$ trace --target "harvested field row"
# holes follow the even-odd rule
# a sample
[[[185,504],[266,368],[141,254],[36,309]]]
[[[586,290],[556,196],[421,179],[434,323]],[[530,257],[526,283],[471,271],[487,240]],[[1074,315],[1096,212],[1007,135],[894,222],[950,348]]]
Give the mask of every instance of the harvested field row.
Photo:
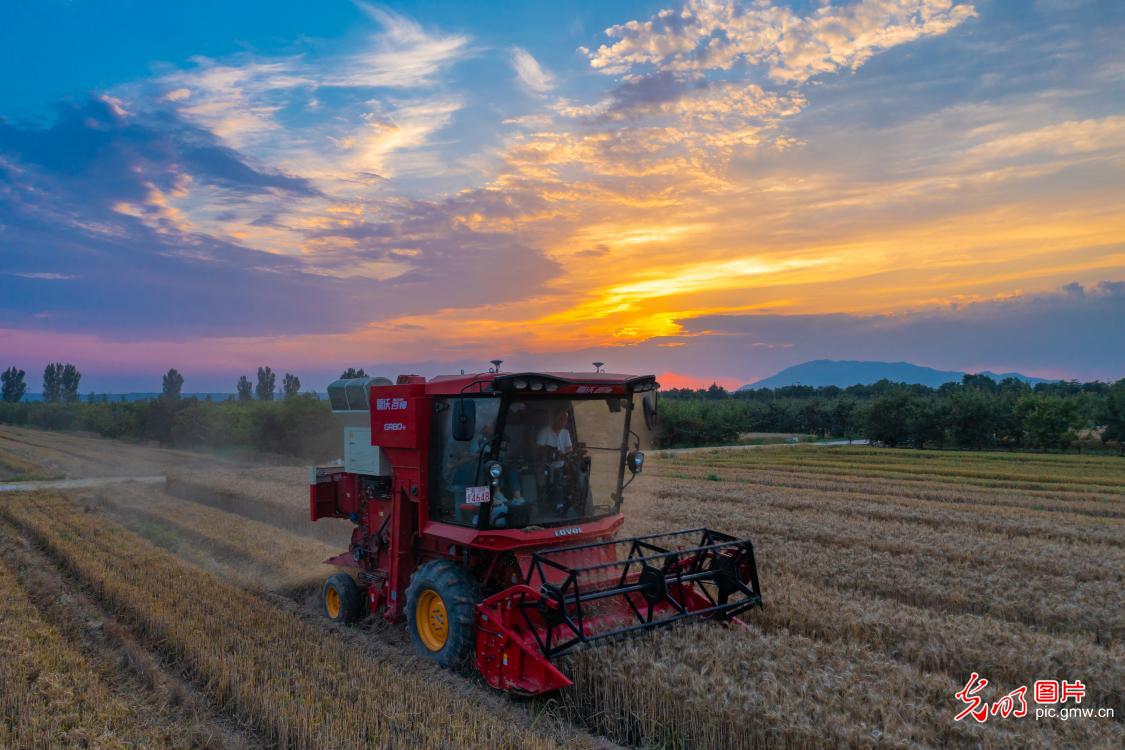
[[[836,508],[840,509],[841,515],[863,518],[867,509],[861,505],[861,509],[854,512],[849,506],[850,497],[840,498],[839,503],[831,504],[831,510],[825,509],[827,528],[818,528],[816,514],[810,509],[822,506],[817,500],[810,500],[805,506],[811,510],[805,515],[804,529],[794,526],[792,519],[766,506],[759,505],[760,497],[754,497],[752,511],[745,506],[735,507],[739,503],[747,503],[746,495],[739,495],[739,488],[729,488],[720,498],[734,504],[728,511],[740,517],[731,519],[709,516],[711,524],[738,533],[747,533],[759,540],[759,550],[763,548],[763,533],[777,531],[779,524],[786,542],[799,532],[806,536],[810,533],[815,534],[820,541],[814,550],[819,558],[823,555],[823,546],[842,543],[837,536],[843,533],[848,544],[863,546],[865,540],[853,533],[849,533],[848,525],[835,517]],[[990,577],[999,578],[1003,581],[1002,588],[1010,591],[1012,587],[1007,582],[1010,575],[1009,567],[998,560],[1006,560],[1005,555],[996,553],[996,561],[989,560],[989,554],[982,551],[972,552],[973,549],[984,550],[986,546],[962,545],[958,548],[956,535],[944,537],[947,552],[966,563],[963,569],[972,571],[974,576],[981,576],[981,571],[973,563],[983,564],[991,573]],[[676,482],[672,489],[659,489],[654,497],[667,507],[656,526],[665,528],[671,525],[682,524],[683,501],[676,500],[686,495],[694,496],[709,495],[705,491],[724,486],[711,483],[694,482],[690,488],[685,488],[681,482]],[[1085,571],[1082,576],[1096,580],[1108,578],[1116,581],[1119,577],[1119,568],[1102,564],[1091,569],[1080,564],[1081,560],[1060,560],[1059,567],[1052,571],[1052,557],[1036,562],[1028,561],[1026,567],[1039,569],[1048,574],[1073,571]],[[896,536],[900,541],[890,546],[889,552],[915,552],[917,535],[910,531],[909,522],[918,520],[920,516],[914,518],[902,517],[901,532]],[[1088,644],[1090,663],[1097,663],[1099,648],[1082,634],[1082,627],[1071,625],[1068,619],[1070,615],[1065,613],[1055,618],[1054,622],[1062,622],[1066,627],[1066,633],[1075,632],[1074,638],[1080,638],[1079,642]],[[986,594],[965,606],[964,602],[953,608],[953,617],[957,617],[956,612],[970,612],[960,617],[969,622],[977,619],[971,613],[988,611],[990,596]],[[1053,638],[1050,634],[1034,632],[1022,624],[999,621],[989,617],[984,619],[991,625],[989,633],[1015,628],[1016,632],[1047,639]],[[1064,578],[1054,581],[1061,589],[1052,592],[1051,580],[1044,586],[1047,595],[1053,596],[1064,604],[1070,597],[1068,593],[1071,581]],[[792,550],[772,554],[769,549],[786,550],[782,539],[775,537],[778,548],[766,548],[764,552],[759,552],[759,559],[771,561],[792,559]],[[926,559],[927,568],[922,573],[933,569],[938,581],[953,579],[957,573]],[[1015,618],[1029,606],[1029,598],[1016,594],[1015,603],[1020,607],[1016,613],[1000,611],[1010,617]],[[1019,544],[1029,540],[1009,543],[1008,553],[1015,555],[1017,560],[1027,556]],[[876,544],[888,545],[885,534],[881,534],[880,527],[876,525],[869,529]],[[859,568],[870,575],[873,565],[881,560],[864,559],[862,555],[858,558]],[[971,527],[975,518],[991,517],[988,515],[963,512],[965,530]],[[831,567],[826,568],[815,568],[810,580],[819,582],[821,573],[831,579]],[[908,601],[925,607],[930,599],[916,593]],[[1045,524],[1040,524],[1020,531],[1031,534],[1052,526]],[[1051,551],[1051,545],[1046,542],[1032,539],[1039,550]],[[765,532],[756,524],[747,525],[746,519],[758,519],[766,526]],[[1085,562],[1096,562],[1097,552],[1088,554],[1083,552]],[[897,602],[885,602],[884,607],[891,609],[901,609],[903,605]],[[926,591],[935,591],[939,594],[945,596],[944,586],[927,587]],[[639,508],[647,501],[639,498],[630,501],[634,508]],[[1071,648],[1073,644],[1060,635],[1062,648]],[[1079,548],[1061,548],[1063,555],[1075,553]],[[1100,592],[1090,597],[1101,607]],[[1088,532],[1075,528],[1075,539]],[[885,565],[892,568],[903,568],[896,562],[889,562]],[[944,522],[941,516],[935,524],[939,529]],[[844,589],[848,597],[854,595],[856,591]],[[887,589],[881,586],[875,590],[875,594]],[[1106,549],[1104,545],[1095,545],[1095,549]],[[633,516],[639,516],[638,509],[633,509]],[[995,540],[1000,541],[1006,537],[997,535]],[[766,567],[766,571],[773,570],[772,563]],[[877,603],[881,599],[865,597]],[[958,632],[967,633],[964,626]],[[936,629],[927,635],[937,635]],[[931,668],[928,662],[924,662],[925,668]],[[918,611],[924,614],[927,609],[923,608]],[[785,575],[779,569],[777,575]],[[982,542],[989,542],[988,536]],[[889,560],[895,560],[892,553]],[[931,506],[940,507],[938,503]],[[1116,585],[1111,594],[1117,590]],[[1114,533],[1113,539],[1118,539]],[[970,663],[966,661],[956,663]]]
[[[963,685],[945,675],[925,672],[873,652],[859,644],[841,642],[823,643],[789,633],[766,634],[754,624],[742,628],[695,626],[660,632],[626,642],[580,652],[568,665],[577,687],[564,695],[578,713],[589,716],[601,731],[645,747],[737,748],[910,747],[1116,747],[1123,737],[1120,726],[1111,722],[1059,722],[1049,726],[1038,722],[994,722],[983,725],[951,721],[952,697]]]
[[[737,460],[767,463],[798,463],[805,464],[849,462],[854,465],[889,466],[917,468],[988,469],[1009,473],[1016,478],[1049,473],[1073,473],[1079,470],[1092,469],[1099,473],[1120,474],[1123,470],[1113,462],[1119,457],[1105,454],[1038,454],[1023,452],[983,451],[952,451],[878,448],[867,446],[852,446],[840,445],[826,449],[809,446],[800,446],[784,449],[766,449],[747,451],[702,450],[690,453],[669,455],[673,460],[699,459],[709,463],[725,460]]]
[[[298,482],[285,482],[275,479],[251,479],[240,473],[215,472],[204,475],[170,475],[165,490],[174,497],[210,506],[222,511],[259,521],[337,546],[349,544],[352,525],[343,520],[327,519],[314,524],[309,521],[307,470]],[[284,474],[292,473],[287,470],[280,470]]]
[[[832,576],[832,565],[819,562],[832,554],[832,547],[815,554],[816,562],[810,567],[810,558],[797,555],[788,540],[750,534],[755,543],[764,585],[770,593],[765,610],[754,613],[749,619],[769,631],[782,627],[819,640],[860,641],[897,659],[904,659],[926,670],[941,670],[963,681],[972,670],[988,670],[993,677],[1018,683],[1060,673],[1064,667],[1088,676],[1099,684],[1099,695],[1105,705],[1125,707],[1125,697],[1117,687],[1125,682],[1125,643],[1098,644],[1090,632],[1044,633],[1021,623],[978,614],[939,611],[891,597],[840,587]],[[656,497],[645,502],[645,513],[635,513],[629,524],[630,533],[651,533],[666,528],[680,506],[675,495],[669,498]],[[699,520],[706,525],[722,523],[716,517],[703,512]],[[732,531],[746,534],[745,525]]]
[[[828,543],[868,545],[872,548],[890,552],[911,552],[920,547],[951,560],[973,563],[988,568],[999,563],[1006,569],[1017,568],[1050,576],[1065,575],[1078,581],[1111,580],[1125,584],[1125,548],[1091,540],[1076,544],[1066,544],[1036,536],[1013,536],[988,529],[973,529],[964,525],[934,523],[919,514],[901,511],[896,514],[869,511],[861,504],[821,497],[808,501],[777,502],[773,493],[757,494],[750,500],[736,492],[708,492],[714,485],[692,484],[689,491],[695,496],[704,495],[707,503],[729,504],[732,512],[752,515],[756,523],[774,532],[800,538],[817,537]],[[679,493],[671,488],[658,489],[653,496],[673,500],[686,489],[681,484]],[[966,544],[966,531],[971,529],[973,544]]]
[[[840,475],[896,479],[903,481],[928,481],[936,479],[949,484],[964,484],[985,487],[1005,487],[1025,489],[1066,489],[1070,484],[1079,483],[1102,493],[1117,495],[1125,494],[1125,471],[1115,457],[1105,457],[1090,466],[1044,469],[1032,466],[1013,467],[983,464],[978,467],[967,467],[961,462],[953,461],[943,464],[921,461],[905,461],[899,462],[871,459],[872,454],[878,457],[886,451],[879,449],[840,449],[807,450],[793,449],[676,455],[663,460],[670,466],[695,466],[772,469],[799,467],[802,473]]]
[[[883,471],[849,468],[846,463],[838,467],[822,466],[801,467],[800,471],[804,476],[832,478],[840,477],[852,479],[905,481],[909,484],[929,484],[936,481],[948,488],[963,488],[1005,490],[1008,494],[1014,491],[1039,491],[1039,493],[1063,493],[1072,489],[1078,478],[1068,481],[1048,482],[1011,481],[995,479],[968,479],[956,480],[939,471],[928,473]],[[1090,489],[1098,495],[1118,496],[1125,494],[1107,481],[1105,485]],[[727,468],[717,464],[711,464],[710,468],[711,472]],[[739,465],[731,468],[742,469],[755,468]],[[773,470],[784,469],[785,467],[773,466],[768,468]]]
[[[1030,576],[1007,572],[1002,560],[986,567],[934,557],[925,550],[890,552],[874,549],[861,538],[846,544],[828,535],[813,533],[798,537],[776,532],[744,511],[723,503],[693,502],[692,507],[698,522],[740,536],[749,536],[755,543],[764,576],[775,571],[785,571],[807,580],[824,582],[843,592],[859,591],[942,612],[987,615],[1057,633],[1091,633],[1101,643],[1112,643],[1125,637],[1125,611],[1119,606],[1122,596],[1120,585],[1109,581],[1095,581],[1079,584],[1067,576]],[[682,521],[682,508],[672,507],[649,515],[665,528]]]
[[[86,657],[69,643],[57,629],[45,621],[30,603],[29,593],[22,589],[5,563],[0,562],[0,668],[0,748],[103,747],[204,747],[200,737],[188,726],[171,721],[167,715],[152,712],[150,706],[117,692],[105,683]]]
[[[9,453],[0,453],[0,481],[15,481],[32,479],[43,476],[43,472],[38,465]]]
[[[384,746],[391,742],[423,747],[488,746],[504,748],[543,748],[559,746],[560,739],[533,732],[518,712],[501,700],[488,700],[458,693],[436,670],[422,666],[405,673],[377,660],[236,586],[180,561],[113,523],[78,511],[67,501],[39,496],[34,509],[25,503],[4,504],[1,511],[34,535],[65,567],[126,618],[163,643],[168,654],[183,663],[212,696],[279,745],[299,748]],[[592,744],[591,739],[574,734],[561,740],[576,746]]]
[[[129,492],[102,493],[87,500],[105,508],[115,520],[160,546],[224,578],[249,588],[278,593],[271,603],[311,617],[316,624],[329,627],[320,610],[319,589],[326,577],[340,570],[334,567],[315,563],[339,552],[337,548],[283,529],[208,506],[162,494],[151,494],[144,488],[130,488]],[[360,645],[374,656],[407,671],[415,668],[417,664],[404,629],[375,617],[348,632],[351,643]],[[491,693],[486,686],[465,682],[458,687],[466,691]],[[446,681],[458,682],[459,678],[446,672],[441,674]]]
[[[163,474],[172,471],[207,471],[217,468],[235,470],[241,465],[223,457],[196,452],[155,447],[151,445],[113,440],[72,433],[43,431],[35,429],[0,425],[0,450],[16,453],[39,464],[56,476],[90,478],[89,477]]]
[[[991,723],[970,738],[955,734],[953,694],[974,670],[988,674],[996,695],[1046,676],[1080,676],[1091,687],[1090,702],[1122,711],[1125,662],[1117,604],[1092,596],[1076,607],[1064,591],[1055,597],[1056,608],[1034,628],[1019,621],[1034,622],[1044,589],[1041,574],[1010,574],[999,561],[983,571],[972,565],[952,566],[922,554],[868,554],[861,543],[847,537],[848,519],[864,519],[864,509],[849,513],[845,496],[837,503],[811,497],[798,524],[744,487],[720,483],[662,481],[656,490],[630,496],[627,534],[657,532],[690,521],[755,539],[767,608],[747,615],[751,632],[733,630],[714,637],[703,628],[686,629],[607,649],[606,659],[623,679],[606,679],[600,658],[579,659],[574,672],[584,691],[594,692],[605,731],[630,732],[656,744],[673,737],[689,746],[737,746],[737,714],[761,717],[757,739],[764,746],[799,744],[804,731],[808,746],[867,744],[997,747],[1119,747],[1125,738],[1121,721],[1107,720],[1063,728],[1036,722]],[[1102,608],[1102,617],[1119,625],[1116,638],[1082,617],[1086,607]],[[779,677],[777,663],[791,660],[808,671],[802,678]],[[978,543],[970,522],[975,514],[963,510],[965,547]],[[786,691],[799,692],[804,700],[798,709],[787,708]],[[870,715],[847,715],[851,702],[871,708]],[[1097,563],[1096,555],[1084,555],[1067,571]],[[701,501],[719,485],[725,496],[716,502]],[[1012,619],[970,614],[995,608]],[[723,695],[718,721],[701,718],[716,716],[714,696]],[[906,542],[909,524],[903,523],[895,536]],[[909,718],[901,725],[895,707],[903,707]],[[1119,522],[1106,519],[1116,532]]]
[[[696,479],[762,486],[787,487],[797,489],[848,491],[876,497],[929,500],[972,507],[988,507],[1000,510],[1063,513],[1116,518],[1124,517],[1120,498],[1114,495],[1097,494],[1082,490],[1044,492],[1031,490],[1013,491],[945,484],[935,481],[906,484],[896,480],[877,480],[846,475],[810,475],[797,470],[784,472],[737,468],[724,468],[720,474],[708,466],[674,471],[657,468],[653,474],[672,479]]]
[[[266,747],[260,737],[214,707],[206,697],[183,679],[176,669],[163,662],[156,653],[159,644],[145,643],[100,606],[73,578],[64,572],[13,525],[0,518],[0,558],[14,574],[21,588],[33,602],[41,618],[58,630],[69,646],[79,649],[100,678],[116,695],[125,697],[134,713],[145,716],[150,723],[173,727],[177,747],[205,748],[209,750],[244,750]]]
[[[718,499],[725,498],[745,504],[749,510],[764,504],[789,508],[830,508],[845,512],[860,513],[872,518],[911,519],[917,523],[947,528],[956,527],[971,531],[982,529],[1013,537],[1031,537],[1069,542],[1093,542],[1113,547],[1125,547],[1119,518],[963,504],[956,501],[943,501],[932,499],[915,499],[903,492],[900,498],[882,492],[866,493],[860,490],[820,484],[797,487],[745,482],[718,482],[702,479],[668,479],[656,493],[668,496],[689,493]]]
[[[772,574],[769,606],[747,618],[767,632],[792,632],[818,641],[860,643],[890,658],[910,663],[922,670],[943,672],[963,685],[973,670],[988,674],[996,683],[1011,687],[1028,684],[1043,678],[1070,679],[1073,674],[1081,674],[1090,687],[1088,696],[1095,705],[1112,707],[1120,715],[1125,709],[1125,697],[1117,687],[1125,683],[1125,647],[1121,643],[1103,648],[1084,636],[1046,634],[1018,624],[975,615],[945,615],[872,596],[837,592],[787,574]]]
[[[318,586],[337,568],[316,564],[340,552],[337,548],[309,537],[296,534],[266,523],[144,488],[123,486],[97,493],[95,499],[119,522],[154,542],[207,567],[229,556],[237,559],[235,564],[224,566],[224,572],[237,569],[241,583],[265,590],[292,590]]]

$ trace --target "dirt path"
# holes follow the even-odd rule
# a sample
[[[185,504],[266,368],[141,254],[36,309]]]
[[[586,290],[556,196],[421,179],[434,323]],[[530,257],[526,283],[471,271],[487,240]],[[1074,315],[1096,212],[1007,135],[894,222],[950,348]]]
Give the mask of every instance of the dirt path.
[[[710,446],[670,449],[662,449],[653,451],[654,456],[669,456],[698,453],[753,450],[760,449],[791,448],[800,446],[815,447],[862,446],[870,444],[868,440],[831,440],[818,442],[782,443]]]
[[[162,476],[130,477],[103,477],[83,479],[53,480],[43,480],[0,483],[0,492],[17,492],[53,489],[63,490],[84,489],[99,487],[115,484],[131,483],[136,484],[163,485],[166,481],[166,477]]]

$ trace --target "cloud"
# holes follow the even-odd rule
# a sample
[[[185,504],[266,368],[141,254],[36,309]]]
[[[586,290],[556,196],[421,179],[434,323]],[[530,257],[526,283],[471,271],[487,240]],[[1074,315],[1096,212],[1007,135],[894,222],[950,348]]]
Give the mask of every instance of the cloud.
[[[986,314],[969,325],[947,301],[1006,299],[1022,288],[1029,305],[1055,310],[1075,293],[1034,294],[1075,279],[1104,343],[1074,336],[1101,354],[1114,342],[1112,294],[1094,282],[1121,278],[1125,262],[1120,164],[1125,152],[1120,116],[1112,110],[1117,37],[1103,7],[1050,16],[1001,4],[982,4],[979,24],[967,3],[884,0],[829,4],[699,2],[616,27],[607,46],[578,62],[615,75],[571,78],[528,99],[476,73],[487,68],[503,83],[506,67],[454,68],[473,54],[516,68],[512,46],[474,49],[472,38],[362,5],[374,24],[349,42],[300,40],[284,54],[245,53],[208,60],[65,107],[51,126],[0,123],[0,321],[28,330],[18,341],[48,340],[98,356],[142,360],[180,350],[198,359],[294,361],[312,369],[366,352],[371,359],[485,361],[493,356],[564,369],[603,359],[613,367],[746,381],[806,358],[861,354],[967,369],[976,366],[958,342],[990,327]],[[1039,356],[1028,342],[1024,362],[980,361],[994,370],[1074,366],[1073,374],[1094,373],[1091,355],[1072,349],[1048,324]],[[939,336],[959,324],[965,338]]]
[[[448,125],[452,115],[462,107],[461,97],[445,92],[433,93],[443,72],[474,53],[468,36],[427,30],[413,20],[390,10],[358,2],[358,8],[381,28],[360,45],[345,52],[317,55],[312,53],[270,56],[245,53],[220,61],[202,57],[193,58],[192,67],[168,73],[145,85],[123,87],[136,99],[156,99],[190,121],[208,129],[234,147],[315,179],[323,191],[341,188],[340,182],[361,178],[364,173],[432,172],[438,161],[422,157],[421,147],[429,144],[432,135]],[[411,150],[410,157],[389,166],[393,154]],[[329,109],[321,105],[325,91],[333,103]]]
[[[586,53],[593,68],[609,74],[622,74],[643,66],[672,71],[730,70],[738,64],[765,65],[771,78],[778,82],[801,83],[815,76],[844,68],[857,69],[876,52],[927,36],[943,34],[976,14],[970,4],[955,4],[949,0],[862,0],[844,5],[823,5],[803,17],[770,1],[747,5],[726,0],[691,0],[680,10],[662,10],[646,21],[632,21],[610,27],[605,34],[615,41]]]
[[[543,69],[536,59],[522,47],[515,46],[511,48],[511,62],[521,85],[530,92],[538,94],[545,94],[554,88],[554,78],[550,73]]]
[[[243,155],[225,145],[211,133],[188,123],[166,110],[126,116],[98,97],[79,104],[61,105],[55,122],[48,127],[22,126],[0,122],[0,150],[11,163],[38,171],[56,181],[52,189],[67,192],[84,203],[112,205],[121,201],[145,202],[154,188],[167,194],[182,188],[185,179],[216,187],[231,195],[244,196],[268,192],[310,197],[318,192],[307,180],[261,165],[253,164]]]
[[[356,4],[383,28],[383,32],[372,37],[371,50],[362,50],[334,63],[322,81],[327,85],[408,88],[431,85],[435,74],[471,53],[468,36],[457,34],[434,34],[427,32],[415,21],[389,10],[364,3]]]
[[[572,171],[591,173],[590,179],[625,176],[655,178],[654,191],[668,190],[659,180],[678,175],[684,190],[712,192],[736,188],[729,168],[741,159],[757,161],[802,145],[803,140],[788,131],[787,124],[807,109],[808,101],[801,89],[815,75],[858,68],[878,52],[928,36],[942,35],[975,14],[973,6],[944,0],[862,0],[844,5],[825,4],[803,16],[769,1],[746,4],[708,0],[691,0],[680,10],[663,10],[645,21],[631,21],[611,27],[605,33],[614,41],[592,52],[581,48],[594,69],[620,76],[620,81],[596,102],[559,100],[552,105],[558,116],[575,122],[513,139],[510,164],[526,165],[526,156],[556,164],[569,159]],[[755,67],[766,68],[768,81],[755,74]]]
[[[398,198],[364,218],[365,207],[333,204],[304,180],[256,166],[206,132],[165,111],[122,116],[104,102],[98,99],[64,108],[51,126],[0,124],[0,227],[3,233],[5,274],[0,275],[0,314],[8,325],[89,333],[134,340],[229,335],[268,337],[298,333],[355,331],[387,317],[428,311],[436,300],[449,309],[491,302],[509,302],[531,294],[557,272],[557,266],[523,238],[472,226],[463,217],[505,209],[503,200],[488,205],[486,193],[435,203]],[[250,247],[229,228],[238,213],[259,232],[273,232],[263,250]],[[223,231],[208,231],[210,213]]]
[[[71,280],[79,277],[75,275],[50,272],[25,272],[23,273],[14,273],[11,274],[23,278],[41,280]]]

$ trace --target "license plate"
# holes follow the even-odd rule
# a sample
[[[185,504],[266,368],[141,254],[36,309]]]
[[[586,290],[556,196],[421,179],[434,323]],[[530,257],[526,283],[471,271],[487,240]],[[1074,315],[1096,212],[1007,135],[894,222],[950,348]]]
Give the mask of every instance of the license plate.
[[[483,504],[489,502],[490,499],[489,486],[479,486],[477,487],[467,487],[465,491],[466,496],[465,500],[466,504]]]

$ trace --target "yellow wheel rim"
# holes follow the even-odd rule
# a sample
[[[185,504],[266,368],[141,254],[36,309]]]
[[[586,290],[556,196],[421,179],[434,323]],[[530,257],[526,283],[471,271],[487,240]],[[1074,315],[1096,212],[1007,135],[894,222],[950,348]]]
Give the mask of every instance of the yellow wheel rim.
[[[325,596],[325,604],[327,612],[330,618],[335,619],[339,618],[341,610],[341,599],[337,590],[333,587],[329,586],[326,591]]]
[[[428,650],[438,652],[444,647],[448,637],[447,613],[444,603],[436,591],[426,589],[419,595],[415,610],[415,620],[418,633],[421,640]]]

